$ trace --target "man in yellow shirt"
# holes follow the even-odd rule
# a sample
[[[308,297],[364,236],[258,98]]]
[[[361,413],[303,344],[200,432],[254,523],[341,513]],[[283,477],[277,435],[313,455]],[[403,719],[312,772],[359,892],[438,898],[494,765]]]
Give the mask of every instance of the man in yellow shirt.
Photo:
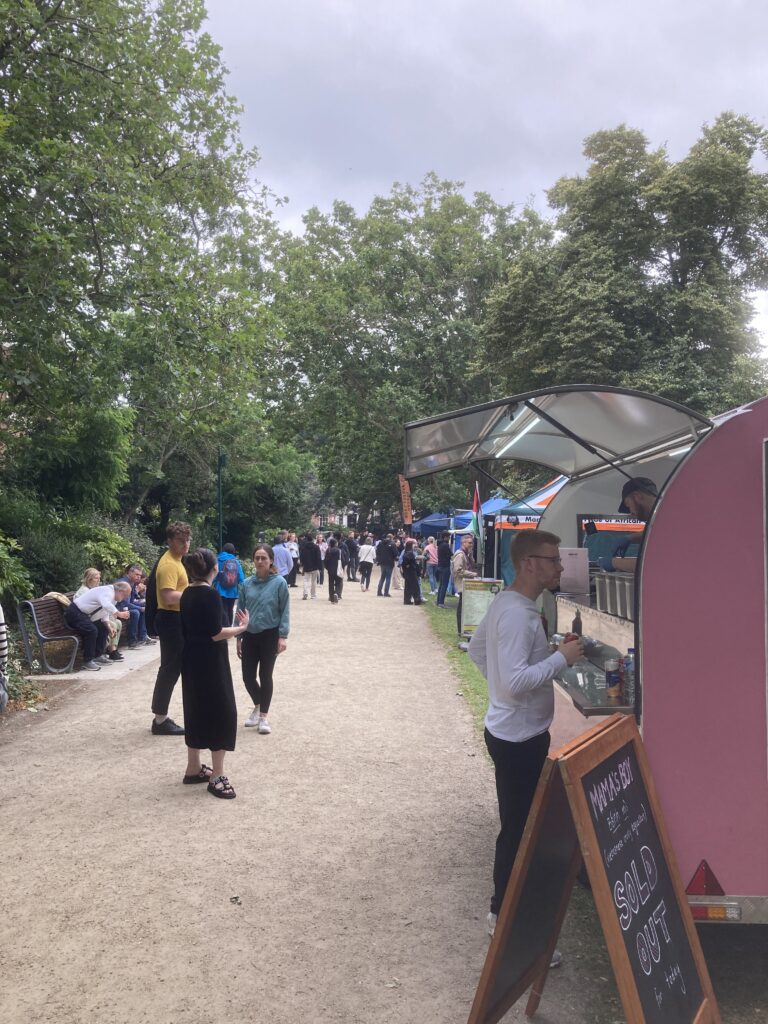
[[[183,639],[179,610],[181,595],[188,585],[187,573],[182,562],[183,556],[188,553],[191,540],[191,527],[184,522],[171,522],[167,528],[168,551],[159,560],[156,571],[156,583],[158,608],[155,619],[155,626],[159,637],[161,661],[152,698],[152,710],[154,714],[151,730],[154,735],[184,735],[184,728],[176,724],[168,715],[170,699],[181,672],[181,662]]]

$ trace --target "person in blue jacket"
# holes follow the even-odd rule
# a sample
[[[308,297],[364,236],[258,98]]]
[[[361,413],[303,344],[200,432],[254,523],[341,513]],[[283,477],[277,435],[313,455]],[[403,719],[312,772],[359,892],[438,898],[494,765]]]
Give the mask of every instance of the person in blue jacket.
[[[254,703],[253,711],[244,724],[248,727],[255,727],[261,735],[272,733],[267,717],[273,694],[273,669],[278,656],[286,650],[289,630],[290,602],[287,580],[279,574],[275,565],[273,548],[260,543],[253,552],[254,573],[245,580],[239,588],[238,609],[249,611],[248,629],[237,638],[237,656],[241,659],[243,682]]]
[[[235,605],[238,597],[239,586],[244,580],[244,575],[234,544],[226,543],[218,557],[218,571],[214,581],[214,587],[222,598],[223,612],[223,618],[222,625],[226,627],[233,625]]]

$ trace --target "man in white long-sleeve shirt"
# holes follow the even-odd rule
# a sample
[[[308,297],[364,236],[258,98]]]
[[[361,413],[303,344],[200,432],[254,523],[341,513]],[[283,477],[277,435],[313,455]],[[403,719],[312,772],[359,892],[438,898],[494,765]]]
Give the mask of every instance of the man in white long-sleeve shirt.
[[[101,668],[96,659],[102,656],[108,637],[113,631],[109,624],[109,615],[115,613],[117,603],[130,595],[131,589],[130,583],[119,581],[114,584],[86,589],[80,597],[76,597],[64,612],[64,620],[81,637],[84,659],[83,668],[90,671],[97,671]]]
[[[496,843],[493,878],[494,888],[488,919],[489,933],[493,931],[550,742],[549,728],[554,714],[554,676],[567,665],[573,664],[584,653],[581,639],[563,643],[551,653],[536,603],[543,590],[557,588],[562,571],[558,545],[560,538],[543,530],[522,531],[512,543],[511,556],[517,574],[512,585],[497,595],[469,643],[469,655],[488,681],[489,705],[485,721],[485,741],[494,764],[501,827]]]

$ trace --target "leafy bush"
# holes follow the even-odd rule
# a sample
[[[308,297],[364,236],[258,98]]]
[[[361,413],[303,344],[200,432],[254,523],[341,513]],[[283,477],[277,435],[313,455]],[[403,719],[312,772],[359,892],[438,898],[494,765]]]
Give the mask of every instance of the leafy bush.
[[[22,599],[32,596],[33,590],[33,582],[27,569],[19,556],[20,546],[16,541],[0,532],[0,599],[8,606],[14,606]]]
[[[10,537],[18,537],[20,530],[31,525],[35,525],[45,520],[49,513],[47,509],[42,508],[37,497],[33,494],[4,487],[0,491],[0,532]]]
[[[160,552],[160,548],[151,539],[141,527],[111,519],[94,514],[92,520],[95,525],[105,528],[116,534],[128,543],[134,553],[130,560],[141,563],[147,570],[151,569]]]
[[[149,569],[154,564],[158,548],[138,530],[94,513],[83,515],[65,514],[60,520],[62,533],[79,544],[83,551],[83,562],[80,573],[88,566],[93,566],[101,570],[105,582],[121,576],[130,563],[139,562]]]
[[[21,640],[16,631],[12,629],[8,629],[7,637],[9,650],[6,671],[9,699],[12,707],[23,707],[31,705],[40,700],[42,696],[42,692],[36,682],[25,677],[24,673],[30,671],[24,654]]]
[[[128,564],[137,562],[150,569],[160,550],[140,528],[114,520],[106,515],[91,511],[79,512],[61,511],[52,506],[41,506],[33,495],[22,491],[7,490],[0,494],[0,594],[11,604],[31,594],[38,596],[50,590],[70,590],[79,586],[84,569],[92,565],[100,569],[106,581],[123,574]]]
[[[22,559],[31,577],[36,597],[51,591],[66,591],[75,589],[79,586],[83,571],[88,565],[89,554],[82,543],[74,539],[59,527],[52,523],[32,526],[22,531],[19,537]]]

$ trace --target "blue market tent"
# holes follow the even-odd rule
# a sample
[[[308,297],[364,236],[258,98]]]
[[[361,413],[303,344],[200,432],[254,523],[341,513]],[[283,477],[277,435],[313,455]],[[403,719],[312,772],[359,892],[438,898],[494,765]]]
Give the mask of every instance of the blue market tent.
[[[450,517],[443,513],[435,513],[413,523],[412,532],[422,534],[443,530],[454,529],[461,530],[470,525],[472,518],[472,510],[457,510],[453,517],[453,526],[450,525]],[[489,515],[494,514],[508,506],[509,499],[502,497],[493,497],[482,503],[481,510],[483,515]]]
[[[412,523],[411,531],[415,534],[428,535],[439,531],[451,529],[451,518],[445,513],[434,513]],[[454,525],[459,517],[467,516],[467,522],[471,521],[471,512],[460,511],[453,518]]]

